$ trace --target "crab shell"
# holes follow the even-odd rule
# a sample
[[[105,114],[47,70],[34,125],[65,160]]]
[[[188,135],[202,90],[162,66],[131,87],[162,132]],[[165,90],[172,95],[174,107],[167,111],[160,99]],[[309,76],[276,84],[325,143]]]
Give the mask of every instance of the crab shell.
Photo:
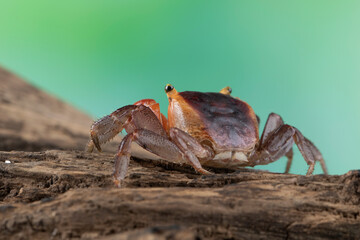
[[[216,155],[226,152],[232,153],[237,152],[245,154],[251,152],[254,148],[259,139],[259,133],[256,115],[252,108],[245,102],[222,93],[206,93],[189,91],[179,92],[173,89],[167,92],[169,102],[168,111],[168,128],[176,127],[188,133],[202,144],[211,147]]]
[[[239,99],[231,97],[231,88],[227,87],[223,89],[218,93],[207,93],[187,91],[183,92],[177,92],[172,85],[168,84],[164,87],[169,100],[168,119],[160,112],[159,104],[153,99],[143,99],[131,105],[127,105],[93,123],[90,131],[91,141],[88,146],[88,150],[92,151],[94,146],[101,152],[100,145],[110,140],[125,128],[128,134],[122,139],[118,152],[115,156],[115,170],[113,175],[115,184],[119,187],[126,174],[129,164],[131,153],[131,144],[133,140],[146,150],[153,153],[162,158],[173,162],[190,164],[195,170],[202,174],[211,174],[203,166],[232,169],[249,166],[264,165],[275,161],[285,155],[288,159],[285,172],[289,172],[293,156],[293,146],[295,142],[309,167],[306,175],[310,176],[314,170],[315,163],[319,161],[325,174],[327,174],[325,162],[320,152],[312,142],[304,136],[297,128],[284,123],[280,115],[273,113],[268,116],[260,142],[258,127],[259,120],[250,106]]]

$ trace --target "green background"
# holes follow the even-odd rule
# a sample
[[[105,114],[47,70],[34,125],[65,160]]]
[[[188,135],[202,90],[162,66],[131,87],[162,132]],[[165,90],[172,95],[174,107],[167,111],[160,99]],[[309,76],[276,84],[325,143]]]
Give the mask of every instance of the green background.
[[[160,102],[164,114],[167,110],[167,100],[163,90],[166,83],[172,83],[177,90],[218,91],[229,84],[233,89],[233,94],[248,102],[261,118],[263,126],[270,111],[279,113],[287,123],[295,126],[317,145],[326,159],[331,174],[342,174],[351,169],[360,169],[358,151],[360,140],[359,112],[360,62],[360,1],[239,1],[184,1],[137,1],[133,0],[123,1],[18,1],[0,1],[0,64],[13,71],[38,86],[83,110],[96,118],[108,114],[117,108],[144,98],[154,98]],[[304,174],[308,168],[297,150],[291,172]],[[285,158],[262,168],[282,172],[285,167]],[[322,173],[319,164],[314,172]]]

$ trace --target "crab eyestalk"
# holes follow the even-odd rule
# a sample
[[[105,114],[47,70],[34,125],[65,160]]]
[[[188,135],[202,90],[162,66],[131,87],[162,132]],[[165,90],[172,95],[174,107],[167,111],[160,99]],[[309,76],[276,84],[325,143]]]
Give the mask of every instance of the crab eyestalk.
[[[222,89],[221,89],[220,93],[224,94],[225,95],[231,95],[232,91],[232,89],[228,86],[226,87]]]
[[[178,97],[178,93],[176,89],[171,84],[167,84],[165,87],[165,92],[170,102],[173,98],[177,98]]]
[[[173,95],[178,93],[174,87],[175,86],[170,85],[172,84],[167,84],[165,87],[165,91],[169,98],[172,94]]]
[[[165,92],[167,93],[173,90],[174,88],[171,84],[167,84],[165,87]]]

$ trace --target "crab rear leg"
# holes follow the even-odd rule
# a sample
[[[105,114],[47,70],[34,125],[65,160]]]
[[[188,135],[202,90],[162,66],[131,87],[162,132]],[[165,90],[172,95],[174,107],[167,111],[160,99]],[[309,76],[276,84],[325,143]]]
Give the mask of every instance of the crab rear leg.
[[[284,125],[284,122],[280,115],[274,113],[270,113],[268,117],[267,121],[264,128],[262,136],[261,136],[259,149],[264,145],[267,140],[268,142],[269,137],[277,131],[280,127]],[[285,173],[288,173],[290,169],[293,157],[293,148],[291,147],[285,154],[288,160],[287,163]]]
[[[324,160],[321,153],[320,152],[317,148],[310,140],[306,138],[301,134],[299,130],[296,129],[297,133],[295,139],[295,141],[299,149],[303,156],[304,156],[304,153],[308,155],[311,153],[315,161],[319,161],[321,166],[324,173],[324,174],[328,174],[327,168]],[[307,175],[311,175],[313,171],[315,163],[309,168]],[[300,149],[304,146],[306,147],[304,149]],[[300,141],[300,146],[299,144]]]
[[[288,161],[286,169],[287,173],[290,168],[293,154],[292,149],[293,143],[295,142],[305,160],[309,166],[307,173],[307,175],[311,175],[314,169],[315,161],[319,161],[325,174],[327,174],[326,166],[321,154],[314,144],[304,137],[300,131],[294,127],[284,124],[280,116],[276,114],[270,114],[258,147],[253,153],[250,158],[250,161],[255,165],[267,164],[277,160],[284,155],[288,157]]]
[[[286,156],[288,160],[286,166],[285,173],[289,173],[293,158],[293,148],[292,148],[284,155]]]
[[[325,162],[325,160],[324,160],[322,155],[318,149],[309,139],[305,138],[305,140],[307,143],[307,144],[310,148],[316,161],[319,161],[320,164],[324,173],[324,174],[328,174],[327,168]]]

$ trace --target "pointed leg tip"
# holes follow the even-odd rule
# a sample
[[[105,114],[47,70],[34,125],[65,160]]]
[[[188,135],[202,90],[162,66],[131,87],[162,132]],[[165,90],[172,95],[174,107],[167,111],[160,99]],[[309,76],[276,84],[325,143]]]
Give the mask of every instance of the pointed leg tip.
[[[114,183],[117,188],[121,188],[121,180],[115,179],[115,176],[113,181]]]
[[[102,152],[102,150],[100,146],[101,145],[95,145],[98,151],[101,152]]]
[[[115,185],[115,187],[120,188],[122,188],[122,185],[121,185],[123,181],[122,179],[119,179],[114,176],[113,177],[113,181]]]
[[[198,172],[203,175],[212,175],[213,173],[202,168],[201,169],[197,169],[197,173]]]
[[[92,140],[93,143],[99,152],[103,152],[102,151],[99,140],[97,136],[93,134],[91,134]]]
[[[314,170],[315,164],[311,164],[309,167],[309,168],[306,175],[308,177],[312,175]]]
[[[92,140],[90,140],[86,146],[85,148],[85,152],[92,153],[94,149],[94,145]]]

